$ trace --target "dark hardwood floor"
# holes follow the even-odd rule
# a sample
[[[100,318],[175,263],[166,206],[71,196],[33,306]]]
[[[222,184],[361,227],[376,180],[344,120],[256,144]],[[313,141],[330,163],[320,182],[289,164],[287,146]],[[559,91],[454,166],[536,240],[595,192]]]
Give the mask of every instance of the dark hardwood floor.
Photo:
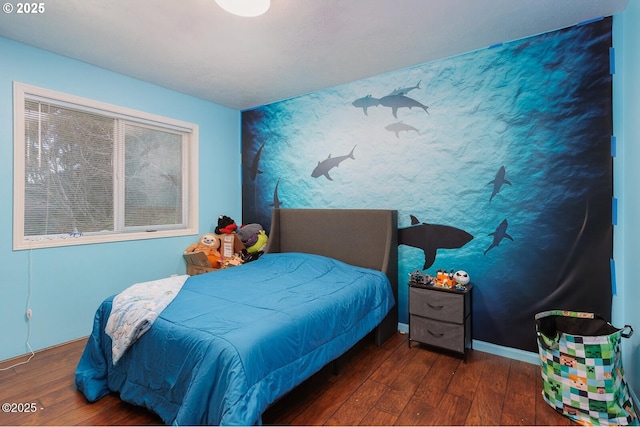
[[[293,425],[572,425],[570,421],[557,413],[544,402],[541,396],[542,386],[538,366],[477,351],[470,352],[466,364],[456,357],[431,351],[414,343],[409,350],[406,335],[398,334],[378,348],[368,340],[363,341],[340,360],[337,375],[333,366],[326,367],[272,406],[263,416],[263,424]],[[74,387],[74,372],[86,340],[80,340],[38,352],[29,363],[0,372],[0,403],[30,404],[35,413],[0,412],[0,425],[155,425],[163,422],[147,410],[124,403],[114,393],[95,403],[88,403]],[[0,369],[16,363],[19,359],[0,363]]]

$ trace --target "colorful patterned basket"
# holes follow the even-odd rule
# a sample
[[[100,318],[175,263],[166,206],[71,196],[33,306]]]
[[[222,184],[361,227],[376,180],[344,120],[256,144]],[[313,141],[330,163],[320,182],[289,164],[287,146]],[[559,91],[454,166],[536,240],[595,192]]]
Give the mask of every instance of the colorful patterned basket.
[[[628,325],[621,329],[616,328],[604,319],[592,313],[553,310],[539,313],[535,317],[543,385],[543,399],[558,412],[583,425],[638,425],[638,420],[624,375],[620,350],[622,337],[629,338],[634,330]]]

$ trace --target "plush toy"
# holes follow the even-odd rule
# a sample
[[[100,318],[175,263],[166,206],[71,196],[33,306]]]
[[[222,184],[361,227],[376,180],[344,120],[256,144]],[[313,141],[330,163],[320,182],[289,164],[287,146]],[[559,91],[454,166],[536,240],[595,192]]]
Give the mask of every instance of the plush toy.
[[[206,255],[210,262],[212,267],[219,267],[220,261],[221,256],[218,250],[220,247],[220,239],[216,235],[211,233],[202,235],[198,242],[191,245],[185,250],[185,253],[189,253],[202,252]]]
[[[240,239],[246,248],[248,248],[256,244],[258,240],[259,232],[263,231],[263,227],[259,224],[255,223],[247,224],[241,226],[236,232],[236,234]]]
[[[455,272],[454,277],[455,281],[459,284],[463,285],[467,285],[470,281],[470,277],[469,277],[468,273],[462,270],[459,270]]]
[[[233,219],[225,215],[221,215],[218,219],[218,224],[215,230],[215,234],[231,234],[237,230],[237,225]]]
[[[255,244],[246,248],[249,253],[264,252],[266,249],[268,241],[268,237],[263,229],[258,233],[257,238],[257,240]]]

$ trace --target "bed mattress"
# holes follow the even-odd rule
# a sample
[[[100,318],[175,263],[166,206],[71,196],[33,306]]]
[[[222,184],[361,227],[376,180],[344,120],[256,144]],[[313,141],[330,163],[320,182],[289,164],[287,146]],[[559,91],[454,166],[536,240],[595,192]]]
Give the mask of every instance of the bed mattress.
[[[89,401],[95,401],[113,391],[120,393],[121,399],[154,411],[168,424],[187,425],[252,425],[261,423],[261,415],[269,405],[350,348],[378,325],[395,303],[389,281],[383,273],[370,269],[352,266],[327,257],[298,253],[274,253],[264,255],[256,261],[238,267],[190,277],[175,298],[158,317],[152,327],[113,366],[110,339],[104,332],[113,297],[106,299],[96,312],[92,333],[76,370],[76,385]]]

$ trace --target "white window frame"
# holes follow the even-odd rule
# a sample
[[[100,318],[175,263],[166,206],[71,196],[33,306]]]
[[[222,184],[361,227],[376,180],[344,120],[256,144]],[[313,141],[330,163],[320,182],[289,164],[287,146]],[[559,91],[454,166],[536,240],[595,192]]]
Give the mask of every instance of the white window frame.
[[[198,125],[85,98],[25,84],[14,81],[14,201],[13,230],[13,249],[18,250],[136,240],[194,235],[198,235],[198,159],[199,129]],[[79,235],[57,235],[32,237],[24,235],[25,183],[25,101],[29,99],[39,100],[118,118],[122,118],[139,125],[150,125],[186,133],[183,145],[182,167],[184,172],[182,186],[183,202],[183,224],[174,228],[156,227],[151,230],[130,230],[124,229]],[[114,194],[114,215],[120,215],[122,211]],[[118,218],[114,219],[117,228]]]

